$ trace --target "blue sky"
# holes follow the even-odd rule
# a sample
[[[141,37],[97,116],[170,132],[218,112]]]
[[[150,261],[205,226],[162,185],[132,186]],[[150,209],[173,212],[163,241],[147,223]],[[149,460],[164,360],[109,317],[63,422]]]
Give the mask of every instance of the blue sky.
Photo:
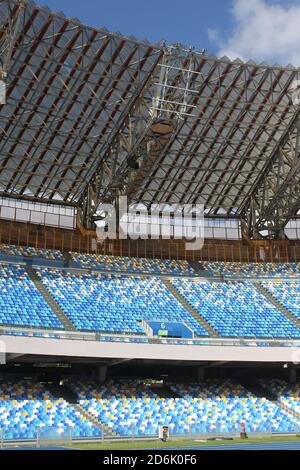
[[[171,43],[176,42],[181,42],[188,46],[192,45],[198,49],[206,48],[210,45],[208,40],[207,29],[228,28],[231,19],[228,14],[232,0],[153,0],[149,1],[137,0],[51,0],[45,0],[45,2],[37,1],[41,4],[46,3],[52,10],[62,11],[69,16],[75,16],[87,24],[94,26],[104,26],[111,31],[117,31],[127,35],[133,34],[140,39],[147,38],[151,43],[164,39]]]
[[[53,11],[62,11],[68,16],[76,17],[90,26],[105,27],[109,30],[120,32],[125,35],[133,35],[140,39],[147,39],[152,42],[157,42],[164,38],[168,43],[180,42],[188,46],[192,46],[199,50],[205,48],[210,52],[219,55],[227,55],[232,59],[239,57],[244,60],[250,59],[285,65],[289,63],[300,66],[300,4],[300,0],[152,0],[147,2],[140,0],[35,0],[40,4],[47,4]]]

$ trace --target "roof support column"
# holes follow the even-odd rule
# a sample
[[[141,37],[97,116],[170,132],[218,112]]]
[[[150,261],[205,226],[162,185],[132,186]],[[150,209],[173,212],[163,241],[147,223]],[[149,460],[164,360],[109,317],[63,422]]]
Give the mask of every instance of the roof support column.
[[[300,140],[300,120],[298,114],[292,125],[287,132],[278,146],[266,170],[262,175],[258,183],[250,197],[243,213],[243,218],[247,228],[248,234],[252,239],[285,239],[285,228],[290,219],[296,216],[300,208],[300,150],[299,146]]]

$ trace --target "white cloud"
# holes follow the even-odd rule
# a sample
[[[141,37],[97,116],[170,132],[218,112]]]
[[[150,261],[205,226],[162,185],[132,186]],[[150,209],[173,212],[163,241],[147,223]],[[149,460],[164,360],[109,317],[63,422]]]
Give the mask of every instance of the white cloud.
[[[252,59],[259,62],[262,61],[273,63],[277,62],[282,65],[286,65],[290,63],[296,66],[300,66],[300,5],[283,4],[274,1],[272,2],[264,0],[234,0],[232,11],[234,22],[234,26],[231,37],[221,41],[216,34],[209,33],[209,38],[218,45],[219,49],[218,55],[226,55],[232,59],[239,57],[244,60],[248,60]]]
[[[219,43],[220,43],[221,40],[220,31],[216,29],[208,29],[207,31],[208,37],[210,41],[210,42]]]

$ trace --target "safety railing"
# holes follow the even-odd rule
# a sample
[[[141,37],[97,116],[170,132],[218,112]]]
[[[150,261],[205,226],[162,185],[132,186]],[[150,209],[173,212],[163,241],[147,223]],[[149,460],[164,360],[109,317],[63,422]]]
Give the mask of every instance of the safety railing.
[[[74,332],[24,328],[18,328],[11,326],[0,326],[0,336],[8,336],[38,338],[57,340],[84,341],[110,342],[125,343],[157,344],[162,345],[213,346],[219,346],[258,347],[300,347],[300,340],[294,339],[246,338],[195,338],[191,339],[177,338],[171,338],[149,337],[145,335],[133,335],[109,333],[91,332]]]
[[[121,435],[108,433],[104,430],[90,435],[82,436],[72,428],[66,428],[62,430],[54,428],[49,429],[40,427],[36,428],[18,429],[15,425],[13,428],[9,426],[0,429],[0,448],[8,448],[14,446],[26,447],[43,449],[44,448],[69,448],[76,444],[92,443],[119,442],[142,441],[159,441],[159,425],[156,432],[143,431],[141,430],[137,433],[135,427],[129,425],[125,434]],[[193,425],[186,425],[183,430],[174,433],[169,426],[169,431],[168,440],[175,443],[178,441],[208,441],[217,440],[232,441],[241,437],[242,427],[241,423],[238,423],[229,429],[225,424],[217,424],[207,425],[203,424]],[[258,439],[277,437],[285,437],[299,436],[300,432],[300,424],[292,426],[286,425],[255,425],[250,423],[245,425],[244,429],[246,434],[249,439]]]

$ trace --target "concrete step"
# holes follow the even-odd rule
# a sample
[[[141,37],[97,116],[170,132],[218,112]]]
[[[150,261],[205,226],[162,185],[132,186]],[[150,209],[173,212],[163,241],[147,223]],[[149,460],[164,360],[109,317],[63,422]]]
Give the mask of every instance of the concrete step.
[[[290,408],[279,401],[277,401],[276,404],[277,406],[292,416],[298,420],[300,424],[300,413],[296,412]]]
[[[274,394],[269,390],[263,387],[258,381],[253,379],[253,380],[244,379],[240,378],[237,383],[241,385],[249,392],[256,397],[261,398],[265,398],[269,401],[276,404],[277,406],[277,396]]]
[[[72,261],[72,257],[70,253],[68,251],[64,251],[66,252],[63,252],[63,258],[64,262],[63,260],[64,266],[65,268],[69,268]]]
[[[108,426],[100,420],[97,418],[91,413],[86,410],[81,404],[78,403],[73,405],[80,413],[83,416],[91,422],[102,431],[105,437],[119,437],[119,435]]]
[[[61,386],[56,383],[52,384],[48,384],[47,387],[48,390],[54,398],[59,399],[63,399],[65,401],[79,412],[81,416],[84,416],[87,420],[91,422],[103,432],[104,436],[109,437],[116,437],[119,435],[113,431],[106,425],[102,421],[98,419],[91,413],[86,410],[78,401],[78,397],[76,393],[69,386],[65,385]]]
[[[253,395],[260,398],[265,398],[276,406],[284,411],[291,416],[292,416],[298,420],[300,420],[300,413],[296,412],[278,400],[278,396],[270,390],[262,385],[256,380],[249,381],[245,379],[243,380],[239,380],[239,383],[247,390]]]
[[[168,289],[178,301],[193,317],[202,327],[206,330],[210,337],[214,338],[218,338],[222,336],[202,317],[186,300],[177,290],[172,284],[169,280],[163,279],[162,280],[162,281]]]
[[[59,305],[49,292],[45,287],[39,277],[37,273],[31,266],[27,266],[26,269],[32,281],[49,306],[53,311],[63,325],[66,331],[76,331],[76,329],[72,323],[62,310]]]

